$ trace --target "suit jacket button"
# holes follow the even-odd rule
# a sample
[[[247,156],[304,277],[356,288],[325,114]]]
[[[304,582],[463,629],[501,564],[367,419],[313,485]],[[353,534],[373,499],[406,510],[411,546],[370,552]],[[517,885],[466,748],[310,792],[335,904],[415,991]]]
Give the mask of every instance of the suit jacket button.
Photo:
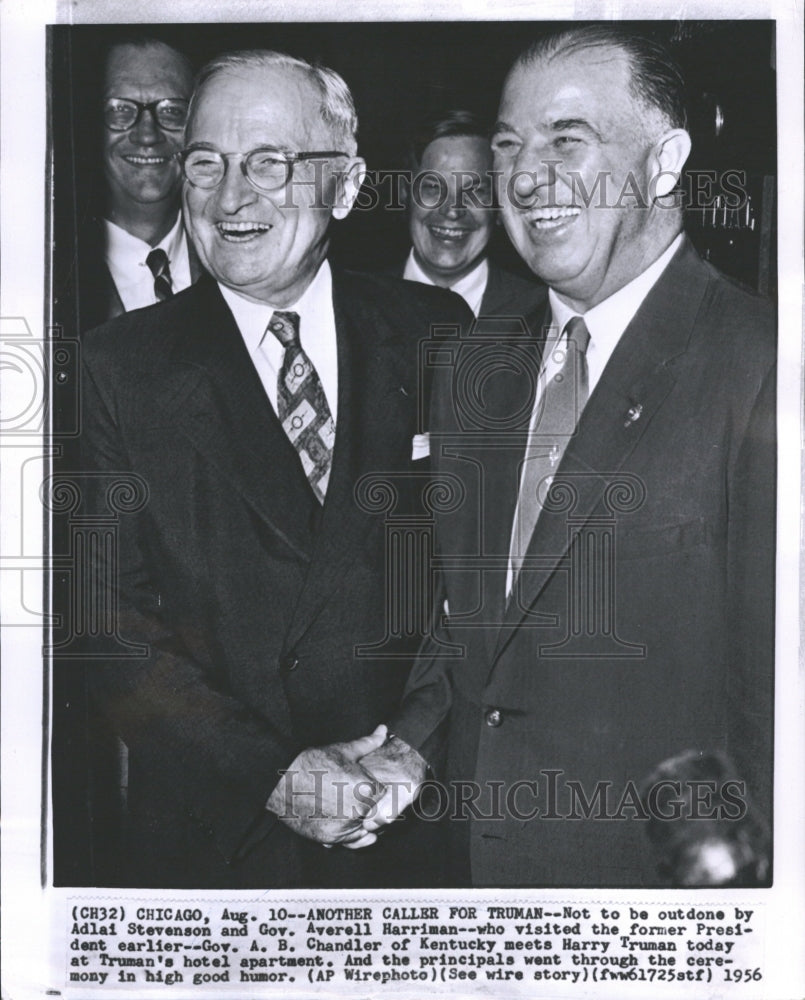
[[[492,709],[486,713],[485,718],[486,724],[491,727],[498,727],[502,724],[503,718],[501,711],[497,709]]]
[[[292,653],[283,660],[282,670],[287,673],[293,672],[299,665],[299,660]]]

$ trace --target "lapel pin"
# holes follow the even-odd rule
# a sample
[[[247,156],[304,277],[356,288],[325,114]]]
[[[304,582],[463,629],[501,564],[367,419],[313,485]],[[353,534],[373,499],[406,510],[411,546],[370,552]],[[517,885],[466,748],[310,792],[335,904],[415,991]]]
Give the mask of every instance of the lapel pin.
[[[642,413],[642,404],[637,403],[630,407],[626,414],[627,418],[623,427],[627,427],[638,420]]]
[[[404,396],[408,397],[410,395],[409,394],[405,387],[401,385],[399,388],[399,390]]]

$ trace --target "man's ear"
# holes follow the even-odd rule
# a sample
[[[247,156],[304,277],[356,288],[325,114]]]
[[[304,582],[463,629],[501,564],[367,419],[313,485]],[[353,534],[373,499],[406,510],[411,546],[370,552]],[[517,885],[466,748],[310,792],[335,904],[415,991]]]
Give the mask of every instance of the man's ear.
[[[655,199],[668,195],[674,188],[678,182],[682,170],[691,150],[691,139],[689,133],[683,129],[675,129],[664,133],[654,146],[653,154],[654,166],[652,185],[653,189],[652,194]]]
[[[332,216],[339,220],[346,218],[353,206],[366,175],[366,163],[361,157],[349,158],[345,167],[336,173],[336,188],[332,211]]]

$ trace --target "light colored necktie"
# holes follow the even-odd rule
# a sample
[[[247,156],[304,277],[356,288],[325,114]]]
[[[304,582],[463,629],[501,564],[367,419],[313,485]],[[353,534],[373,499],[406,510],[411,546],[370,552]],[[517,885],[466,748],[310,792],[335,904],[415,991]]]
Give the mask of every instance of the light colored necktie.
[[[300,319],[298,313],[274,311],[267,327],[284,347],[283,363],[278,374],[277,393],[277,411],[284,430],[299,455],[305,473],[317,499],[323,504],[330,474],[335,436],[335,428],[331,413],[318,373],[301,346],[299,331]]]
[[[157,301],[162,302],[173,296],[172,278],[170,274],[168,257],[165,251],[159,247],[150,251],[146,259],[146,263],[154,277],[154,290]]]
[[[582,317],[576,315],[565,325],[566,346],[560,341],[552,350],[562,356],[560,366],[546,386],[538,403],[539,409],[530,431],[512,537],[510,557],[512,569],[512,591],[523,563],[524,557],[544,503],[545,497],[588,396],[588,372],[586,354],[590,336]]]

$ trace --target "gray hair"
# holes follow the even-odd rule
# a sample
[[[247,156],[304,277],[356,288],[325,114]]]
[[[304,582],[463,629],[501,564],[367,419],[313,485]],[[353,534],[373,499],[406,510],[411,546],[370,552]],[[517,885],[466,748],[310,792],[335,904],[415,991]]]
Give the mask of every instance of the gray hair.
[[[188,113],[188,130],[202,88],[214,77],[230,71],[283,67],[301,70],[319,90],[321,97],[320,111],[322,119],[330,130],[335,144],[352,157],[357,153],[357,115],[353,99],[347,84],[339,74],[327,67],[316,65],[281,52],[266,50],[244,50],[224,54],[213,59],[204,66],[197,75]]]

